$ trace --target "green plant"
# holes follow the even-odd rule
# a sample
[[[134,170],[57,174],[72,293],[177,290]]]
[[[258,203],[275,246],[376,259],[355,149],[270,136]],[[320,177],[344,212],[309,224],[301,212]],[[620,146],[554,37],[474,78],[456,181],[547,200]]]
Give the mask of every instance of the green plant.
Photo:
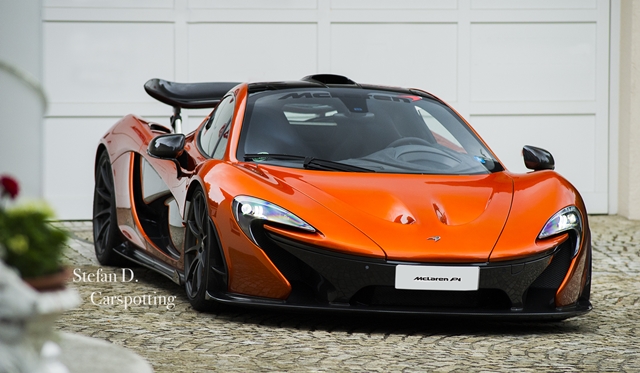
[[[67,237],[66,232],[53,227],[47,222],[54,217],[52,211],[45,203],[37,203],[19,204],[15,206],[7,207],[7,199],[13,200],[17,197],[19,190],[18,184],[14,179],[3,175],[0,179],[0,197],[3,201],[0,205],[0,253],[6,264],[18,270],[22,278],[36,277],[56,273],[61,269],[61,262],[62,254]]]

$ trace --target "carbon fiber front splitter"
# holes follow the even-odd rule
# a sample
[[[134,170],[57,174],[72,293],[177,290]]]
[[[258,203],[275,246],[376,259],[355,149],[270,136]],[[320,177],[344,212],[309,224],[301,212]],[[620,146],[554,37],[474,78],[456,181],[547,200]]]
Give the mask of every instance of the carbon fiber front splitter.
[[[505,311],[493,310],[488,311],[480,310],[442,309],[434,310],[416,308],[355,306],[342,304],[332,304],[308,303],[304,304],[287,300],[278,300],[248,296],[240,294],[236,294],[216,292],[206,292],[207,299],[227,305],[245,307],[255,307],[273,309],[284,309],[292,311],[314,311],[371,314],[404,315],[410,315],[430,317],[456,317],[485,318],[505,320],[537,321],[552,320],[561,320],[586,314],[592,310],[592,304],[588,301],[581,301],[572,306],[545,311],[539,311],[535,312],[504,310]]]

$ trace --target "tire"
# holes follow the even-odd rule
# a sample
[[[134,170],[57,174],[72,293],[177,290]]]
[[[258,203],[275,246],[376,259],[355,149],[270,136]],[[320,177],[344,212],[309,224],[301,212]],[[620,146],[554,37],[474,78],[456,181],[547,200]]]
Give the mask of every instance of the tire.
[[[111,266],[119,266],[125,264],[127,261],[113,250],[124,241],[118,229],[115,200],[115,192],[112,169],[108,153],[105,151],[100,154],[95,171],[95,182],[93,204],[93,231],[95,254],[100,264]]]
[[[202,189],[198,188],[193,194],[187,217],[184,250],[184,263],[185,291],[192,308],[199,311],[209,311],[217,309],[221,306],[214,301],[206,300],[206,291],[221,287],[220,280],[213,269],[219,266],[221,252],[219,248],[214,226],[209,214],[207,199]]]

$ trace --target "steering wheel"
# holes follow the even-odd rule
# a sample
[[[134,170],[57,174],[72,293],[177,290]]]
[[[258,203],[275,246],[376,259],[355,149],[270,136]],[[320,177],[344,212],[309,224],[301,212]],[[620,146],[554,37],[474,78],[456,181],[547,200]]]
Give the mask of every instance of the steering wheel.
[[[421,138],[415,137],[402,137],[404,138],[397,139],[392,142],[388,145],[387,144],[387,148],[391,147],[395,147],[404,145],[408,145],[412,144],[419,145],[433,146],[433,144]]]

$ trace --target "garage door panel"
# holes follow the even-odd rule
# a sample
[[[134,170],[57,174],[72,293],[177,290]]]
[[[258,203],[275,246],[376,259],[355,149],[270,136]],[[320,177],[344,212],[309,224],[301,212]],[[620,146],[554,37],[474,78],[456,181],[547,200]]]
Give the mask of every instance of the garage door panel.
[[[499,24],[471,24],[471,101],[568,101],[595,100],[596,92],[596,23],[575,23],[567,24],[545,23],[501,23]]]
[[[392,1],[386,0],[331,0],[331,9],[360,9],[364,10],[371,9],[457,9],[457,0],[396,0]]]
[[[471,9],[517,9],[521,10],[530,9],[595,9],[597,5],[596,0],[521,0],[517,1],[511,0],[471,0]]]
[[[83,119],[111,124],[120,114],[135,113],[167,124],[172,109],[149,98],[141,87],[148,78],[157,77],[180,81],[239,81],[294,80],[313,73],[333,73],[345,75],[358,82],[422,88],[442,97],[469,119],[512,171],[525,171],[520,153],[524,143],[548,148],[556,157],[557,169],[579,188],[591,212],[607,213],[609,186],[609,0],[598,0],[184,0],[43,0],[44,84],[50,100],[45,127],[47,170],[46,195],[64,217],[87,218],[86,211],[74,206],[87,203],[89,194],[77,201],[51,177],[57,172],[53,144],[65,133],[76,133],[84,144],[95,144],[96,133],[83,130]],[[194,129],[209,112],[185,110],[183,114],[185,132]],[[75,180],[77,186],[93,184],[91,173],[83,176],[89,181]],[[616,19],[611,29],[620,25]]]
[[[173,8],[174,4],[174,0],[44,0],[42,4],[46,7],[58,7],[81,8]]]
[[[92,214],[92,205],[94,182],[93,178],[96,147],[98,140],[119,118],[49,118],[44,121],[44,151],[46,155],[43,160],[44,175],[43,180],[45,187],[44,196],[57,213],[57,217],[61,219],[91,218]],[[75,141],[73,146],[68,146],[70,134],[75,138],[87,139],[87,141]]]
[[[385,24],[339,23],[331,25],[331,69],[333,73],[345,75],[358,82],[422,88],[430,91],[446,100],[455,101],[457,97],[457,24]]]
[[[317,0],[297,0],[293,1],[289,0],[271,0],[267,1],[261,0],[189,0],[188,3],[189,8],[196,9],[200,8],[207,9],[313,9],[317,8]]]
[[[317,71],[317,25],[310,23],[216,23],[212,24],[189,24],[189,81],[231,81],[296,80]]]
[[[500,159],[510,171],[521,173],[530,171],[524,165],[521,150],[524,145],[531,145],[543,148],[551,152],[554,157],[556,165],[556,170],[571,182],[582,192],[594,192],[596,188],[595,180],[596,144],[596,120],[595,115],[535,115],[515,116],[471,116],[471,123]]]
[[[119,102],[149,102],[153,100],[140,88],[145,81],[153,77],[173,78],[174,72],[173,24],[161,23],[98,23],[57,22],[44,24],[44,80],[50,100],[54,103]]]

